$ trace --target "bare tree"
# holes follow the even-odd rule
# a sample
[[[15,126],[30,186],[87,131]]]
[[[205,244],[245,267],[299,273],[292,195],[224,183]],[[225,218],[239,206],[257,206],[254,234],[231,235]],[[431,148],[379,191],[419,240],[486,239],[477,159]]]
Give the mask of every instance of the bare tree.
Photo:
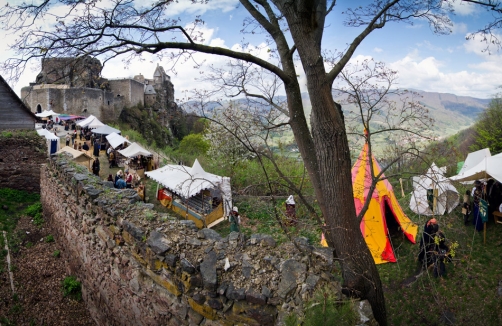
[[[311,180],[326,223],[325,232],[329,244],[334,247],[342,268],[345,286],[369,300],[380,326],[387,323],[385,303],[380,279],[372,258],[360,232],[352,200],[351,165],[348,143],[342,114],[331,94],[334,79],[338,76],[363,40],[374,31],[393,23],[402,22],[427,21],[435,33],[449,33],[451,24],[447,14],[451,10],[450,3],[440,0],[417,1],[413,0],[395,0],[377,1],[345,11],[345,27],[356,27],[359,33],[328,70],[322,40],[326,27],[326,17],[336,8],[336,0],[268,0],[240,0],[241,5],[251,16],[244,21],[243,32],[263,33],[276,61],[262,59],[249,53],[203,44],[203,37],[196,28],[204,23],[201,17],[195,17],[189,28],[184,28],[179,20],[169,18],[168,13],[172,0],[155,1],[143,6],[131,0],[114,0],[103,2],[92,0],[44,0],[40,4],[26,3],[1,7],[0,20],[4,28],[20,35],[13,47],[18,51],[18,58],[6,62],[7,67],[12,69],[13,75],[22,70],[28,60],[44,57],[97,55],[105,61],[123,54],[134,56],[143,52],[158,54],[172,54],[173,61],[187,59],[195,51],[242,60],[264,68],[281,80],[286,97],[290,124]],[[310,129],[305,114],[298,78],[300,65],[303,69],[312,106]],[[170,52],[165,49],[178,49],[180,52]],[[41,26],[42,18],[48,26]],[[57,12],[50,9],[59,5]],[[298,67],[295,54],[300,62]]]

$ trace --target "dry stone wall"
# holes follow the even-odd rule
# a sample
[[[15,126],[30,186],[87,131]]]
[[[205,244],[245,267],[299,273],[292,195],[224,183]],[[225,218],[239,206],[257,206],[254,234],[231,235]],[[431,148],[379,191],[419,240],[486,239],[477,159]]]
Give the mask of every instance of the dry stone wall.
[[[153,204],[144,204],[132,189],[115,190],[110,182],[103,181],[59,157],[51,160],[41,170],[41,196],[46,222],[63,249],[61,254],[67,261],[68,273],[77,276],[82,282],[83,297],[86,301],[93,317],[99,325],[281,325],[288,313],[302,310],[305,301],[319,286],[329,286],[334,293],[340,293],[340,286],[334,276],[335,266],[332,249],[312,247],[304,238],[296,238],[297,247],[292,243],[277,244],[271,236],[255,234],[248,238],[235,232],[223,238],[216,231],[209,229],[198,230],[192,221],[180,221],[153,210]],[[374,323],[374,319],[361,316],[361,323]],[[361,307],[368,310],[367,303],[362,302]]]
[[[8,188],[33,192],[40,192],[40,165],[47,160],[47,146],[44,138],[38,136],[34,130],[30,131],[8,131],[4,131],[0,137],[0,188]]]

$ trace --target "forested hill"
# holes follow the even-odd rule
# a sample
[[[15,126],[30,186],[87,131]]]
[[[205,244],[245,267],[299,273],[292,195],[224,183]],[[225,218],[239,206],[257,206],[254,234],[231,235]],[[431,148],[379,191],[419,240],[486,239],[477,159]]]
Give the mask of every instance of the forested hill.
[[[430,115],[435,121],[434,125],[432,129],[437,136],[443,137],[452,135],[472,125],[478,114],[484,110],[488,105],[491,99],[485,99],[463,96],[459,96],[447,93],[427,92],[419,90],[412,90],[420,95],[416,100],[429,109]],[[307,93],[302,93],[307,119],[310,115],[311,106]],[[215,108],[219,107],[219,103],[209,103],[206,107],[206,114],[210,114]],[[183,108],[189,113],[196,111],[193,107],[192,103],[184,103]],[[239,103],[244,107],[248,103],[243,99],[232,99],[232,101]],[[355,109],[350,107],[343,107],[343,111],[351,111]],[[285,97],[279,97],[278,100],[285,101]],[[253,105],[256,106],[257,102],[253,100]]]

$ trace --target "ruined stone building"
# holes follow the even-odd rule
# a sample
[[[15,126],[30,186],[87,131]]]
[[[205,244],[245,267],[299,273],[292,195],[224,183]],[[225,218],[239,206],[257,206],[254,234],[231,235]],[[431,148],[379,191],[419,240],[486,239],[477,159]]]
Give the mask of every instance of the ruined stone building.
[[[88,116],[92,114],[102,121],[107,122],[116,120],[124,108],[138,105],[158,111],[162,124],[168,126],[168,118],[179,111],[174,99],[174,87],[169,77],[165,72],[162,66],[157,65],[153,75],[153,79],[147,79],[141,74],[131,78],[107,79],[101,77],[102,65],[98,59],[87,57],[80,58],[48,58],[42,59],[41,71],[38,75],[35,82],[21,89],[21,98],[34,113],[50,110],[60,113]]]

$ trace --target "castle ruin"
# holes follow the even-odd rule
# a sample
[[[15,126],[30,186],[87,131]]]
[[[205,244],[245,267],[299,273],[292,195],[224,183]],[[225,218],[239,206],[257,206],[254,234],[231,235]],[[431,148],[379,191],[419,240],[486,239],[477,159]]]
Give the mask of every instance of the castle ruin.
[[[169,76],[165,72],[162,66],[157,65],[153,75],[153,79],[148,79],[141,75],[137,75],[132,78],[107,79],[101,77],[102,65],[98,59],[87,57],[43,58],[41,64],[41,72],[36,76],[36,81],[21,89],[21,98],[34,113],[38,113],[44,110],[51,110],[60,113],[84,116],[94,115],[102,121],[107,122],[116,120],[124,108],[131,107],[138,105],[159,112],[159,117],[163,126],[168,126],[168,118],[180,110],[174,100],[174,87]]]

